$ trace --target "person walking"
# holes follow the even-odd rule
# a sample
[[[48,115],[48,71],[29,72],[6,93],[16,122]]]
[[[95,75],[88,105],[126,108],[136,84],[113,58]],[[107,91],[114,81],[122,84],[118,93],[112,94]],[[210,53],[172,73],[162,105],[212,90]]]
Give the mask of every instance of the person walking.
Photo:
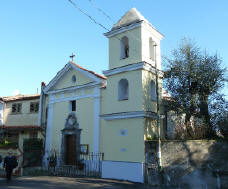
[[[4,159],[4,167],[6,172],[6,176],[7,182],[10,182],[11,180],[12,173],[14,168],[16,168],[18,164],[17,165],[17,160],[15,156],[12,155],[12,151],[8,151],[8,157],[7,155]]]

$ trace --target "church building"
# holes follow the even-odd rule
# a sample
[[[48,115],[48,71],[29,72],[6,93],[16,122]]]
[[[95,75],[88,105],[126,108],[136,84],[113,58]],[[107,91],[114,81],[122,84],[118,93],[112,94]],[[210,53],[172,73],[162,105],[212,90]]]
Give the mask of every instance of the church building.
[[[46,136],[44,162],[47,163],[49,154],[54,151],[60,154],[58,161],[58,165],[72,165],[77,158],[82,146],[86,146],[86,151],[93,152],[100,152],[104,153],[104,159],[102,162],[102,178],[108,178],[128,180],[138,182],[144,182],[145,144],[145,140],[152,139],[157,139],[165,134],[165,114],[162,102],[162,81],[163,73],[161,70],[161,58],[160,41],[164,36],[158,31],[133,7],[116,23],[110,31],[104,34],[109,39],[109,65],[108,70],[103,71],[103,76],[78,65],[73,59],[65,65],[47,85],[42,82],[42,90],[40,100],[41,105],[39,125],[46,125]],[[159,119],[159,125],[160,129],[156,126]]]

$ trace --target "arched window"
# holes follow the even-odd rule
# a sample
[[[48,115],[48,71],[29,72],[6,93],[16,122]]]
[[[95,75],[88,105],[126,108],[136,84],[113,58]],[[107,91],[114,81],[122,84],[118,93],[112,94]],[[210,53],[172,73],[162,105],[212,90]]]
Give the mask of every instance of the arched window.
[[[149,38],[149,56],[152,61],[155,61],[155,45],[154,47],[155,42],[151,39],[153,38]]]
[[[129,91],[128,88],[129,87],[128,84],[128,80],[126,79],[121,79],[118,84],[118,99],[119,101],[124,100],[128,100],[128,96],[129,92],[127,91]]]
[[[155,101],[156,99],[156,86],[154,81],[151,81],[151,100]]]
[[[129,42],[127,37],[125,36],[121,38],[120,45],[120,59],[123,59],[129,57]]]

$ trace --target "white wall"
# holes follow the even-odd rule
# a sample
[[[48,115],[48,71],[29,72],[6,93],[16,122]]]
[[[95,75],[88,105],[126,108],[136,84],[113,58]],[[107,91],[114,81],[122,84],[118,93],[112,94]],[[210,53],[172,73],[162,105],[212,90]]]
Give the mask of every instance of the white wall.
[[[129,162],[111,161],[103,161],[102,164],[102,178],[108,178],[113,179],[126,180],[130,181],[143,183],[144,181],[144,167],[143,163],[135,162]]]

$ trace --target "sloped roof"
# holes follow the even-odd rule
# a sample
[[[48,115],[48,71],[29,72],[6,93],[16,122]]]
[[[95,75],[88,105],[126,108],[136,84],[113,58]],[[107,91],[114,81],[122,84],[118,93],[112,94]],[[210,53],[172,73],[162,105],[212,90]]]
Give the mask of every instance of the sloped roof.
[[[124,16],[122,16],[120,20],[113,26],[112,30],[114,30],[127,25],[138,22],[142,21],[142,20],[148,23],[149,23],[149,21],[145,19],[139,11],[135,8],[131,8],[128,12],[126,12]]]
[[[8,126],[4,125],[0,127],[0,128],[8,130],[41,130],[41,127],[36,125],[28,125],[14,126]]]
[[[82,67],[79,65],[73,62],[70,62],[79,68],[92,74],[96,76],[97,77],[101,78],[102,79],[108,79],[106,77],[100,74],[96,73],[95,72]]]
[[[20,94],[15,96],[10,96],[0,97],[0,101],[7,102],[12,101],[23,100],[27,100],[36,99],[40,98],[40,95],[39,94],[25,95]]]
[[[68,70],[72,68],[78,70],[80,70],[85,73],[89,75],[88,76],[92,78],[92,80],[99,80],[100,82],[100,79],[106,80],[106,77],[100,74],[98,74],[93,71],[86,69],[75,63],[71,61],[69,61],[55,76],[48,84],[48,85],[45,86],[44,91],[45,93],[49,91],[57,82]]]

